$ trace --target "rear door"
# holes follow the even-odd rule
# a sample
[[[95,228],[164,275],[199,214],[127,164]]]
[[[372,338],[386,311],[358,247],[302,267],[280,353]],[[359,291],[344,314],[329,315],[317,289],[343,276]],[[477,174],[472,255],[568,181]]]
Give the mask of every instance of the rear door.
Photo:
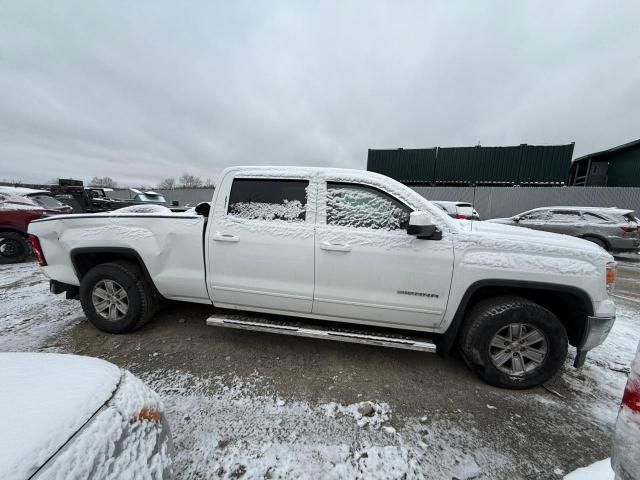
[[[214,206],[213,222],[208,229],[209,282],[210,294],[215,305],[226,307],[231,306],[310,313],[312,308],[314,277],[314,238],[315,204],[308,202],[309,192],[317,186],[303,176],[296,178],[272,178],[268,177],[234,178],[229,175],[224,180]]]
[[[447,303],[453,267],[453,250],[450,236],[446,231],[441,240],[419,240],[405,232],[412,207],[383,190],[381,186],[330,181],[319,185],[318,223],[316,233],[315,268],[315,288],[313,313],[360,320],[381,325],[425,328],[437,326],[442,320]]]

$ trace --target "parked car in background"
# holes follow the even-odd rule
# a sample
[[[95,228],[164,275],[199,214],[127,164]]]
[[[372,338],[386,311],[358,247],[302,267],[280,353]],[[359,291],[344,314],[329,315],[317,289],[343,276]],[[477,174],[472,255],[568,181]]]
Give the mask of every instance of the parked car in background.
[[[129,189],[135,194],[132,200],[133,204],[147,204],[166,205],[167,201],[162,194],[152,191],[142,191],[132,188]]]
[[[26,197],[33,201],[44,209],[52,213],[73,213],[73,207],[59,201],[50,191],[44,190],[40,190],[29,188],[0,186],[0,192],[7,193],[18,196]]]
[[[473,208],[472,204],[464,202],[446,201],[432,201],[432,203],[436,205],[446,212],[450,217],[458,219],[476,220],[480,220],[480,217],[477,211]]]
[[[42,218],[49,215],[43,208],[27,197],[22,197],[0,191],[0,264],[5,264],[18,263],[30,258],[31,252],[31,247],[28,238],[27,229],[30,222],[34,220]]]
[[[40,479],[92,479],[141,478],[166,479],[172,477],[172,440],[159,396],[129,372],[101,359],[72,355],[45,353],[0,353],[0,449],[0,478],[14,480]]]
[[[544,207],[535,209],[507,218],[499,218],[486,221],[490,222],[511,225],[574,236],[593,242],[608,251],[616,253],[623,252],[632,252],[640,250],[640,221],[632,210],[613,208],[583,207]]]
[[[612,468],[616,474],[616,478],[622,480],[640,480],[640,344],[635,357],[631,369],[623,396],[616,424],[611,461]]]

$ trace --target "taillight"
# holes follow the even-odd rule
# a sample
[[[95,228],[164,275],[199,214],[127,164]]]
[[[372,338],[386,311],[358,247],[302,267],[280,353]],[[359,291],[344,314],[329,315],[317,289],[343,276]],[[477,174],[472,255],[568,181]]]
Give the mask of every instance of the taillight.
[[[455,217],[457,219],[466,219],[466,216],[463,214],[457,213]]]
[[[625,406],[635,412],[640,412],[640,381],[636,378],[630,378],[627,384],[623,395],[622,402],[622,406]]]
[[[43,253],[41,247],[38,237],[30,234],[29,239],[32,249],[33,254],[36,259],[41,266],[47,266],[47,263]]]
[[[620,227],[625,233],[629,233],[634,232],[640,230],[640,227],[636,226],[626,225],[624,225]]]

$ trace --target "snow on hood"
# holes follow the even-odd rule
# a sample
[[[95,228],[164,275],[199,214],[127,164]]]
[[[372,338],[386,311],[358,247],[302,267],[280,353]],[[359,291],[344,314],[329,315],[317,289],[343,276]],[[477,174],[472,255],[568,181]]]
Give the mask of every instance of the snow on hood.
[[[461,221],[466,232],[477,233],[483,236],[491,236],[519,241],[524,241],[539,245],[547,245],[551,247],[562,247],[566,248],[600,257],[611,257],[603,249],[591,242],[576,237],[548,232],[529,229],[524,227],[505,225],[499,223],[487,222],[475,222]]]
[[[569,236],[494,223],[459,221],[461,229],[455,240],[456,248],[462,252],[462,264],[473,267],[485,267],[515,271],[526,271],[539,274],[554,273],[572,275],[595,275],[608,262],[613,261],[613,257],[600,247],[585,240]]]
[[[119,384],[121,373],[118,367],[101,359],[71,355],[40,353],[0,353],[0,426],[0,479],[27,479],[54,454],[109,400]]]

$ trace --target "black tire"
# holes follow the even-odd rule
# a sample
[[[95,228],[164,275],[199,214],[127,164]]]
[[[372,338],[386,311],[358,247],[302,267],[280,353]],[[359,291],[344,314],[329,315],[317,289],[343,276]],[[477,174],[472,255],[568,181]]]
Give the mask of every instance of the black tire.
[[[131,262],[123,261],[116,261],[95,266],[82,278],[80,286],[80,299],[83,310],[88,320],[99,330],[109,333],[128,333],[142,326],[152,318],[157,308],[157,302],[153,290],[144,276],[139,266]],[[116,320],[110,320],[104,317],[97,311],[92,299],[94,290],[99,283],[106,280],[114,282],[126,292],[128,308],[123,317]]]
[[[11,231],[0,231],[0,264],[13,264],[23,262],[31,259],[31,247],[26,236],[20,233]]]
[[[608,245],[605,241],[601,239],[596,237],[586,236],[587,237],[582,237],[583,239],[593,243],[599,246],[606,251],[610,250]]]
[[[473,307],[466,317],[459,339],[462,356],[471,369],[488,383],[502,388],[523,389],[542,384],[552,378],[562,367],[567,356],[568,344],[567,332],[556,316],[544,307],[526,299],[513,296],[500,296],[481,301]],[[509,374],[498,368],[492,358],[496,359],[496,348],[491,343],[499,333],[509,325],[522,324],[536,330],[544,336],[545,343],[533,348],[546,347],[546,353],[541,361],[529,370],[518,374]],[[508,353],[506,355],[516,357],[518,353]],[[519,345],[515,342],[516,346],[513,352],[518,352]],[[515,365],[511,359],[511,367]],[[521,362],[526,361],[520,356]]]

